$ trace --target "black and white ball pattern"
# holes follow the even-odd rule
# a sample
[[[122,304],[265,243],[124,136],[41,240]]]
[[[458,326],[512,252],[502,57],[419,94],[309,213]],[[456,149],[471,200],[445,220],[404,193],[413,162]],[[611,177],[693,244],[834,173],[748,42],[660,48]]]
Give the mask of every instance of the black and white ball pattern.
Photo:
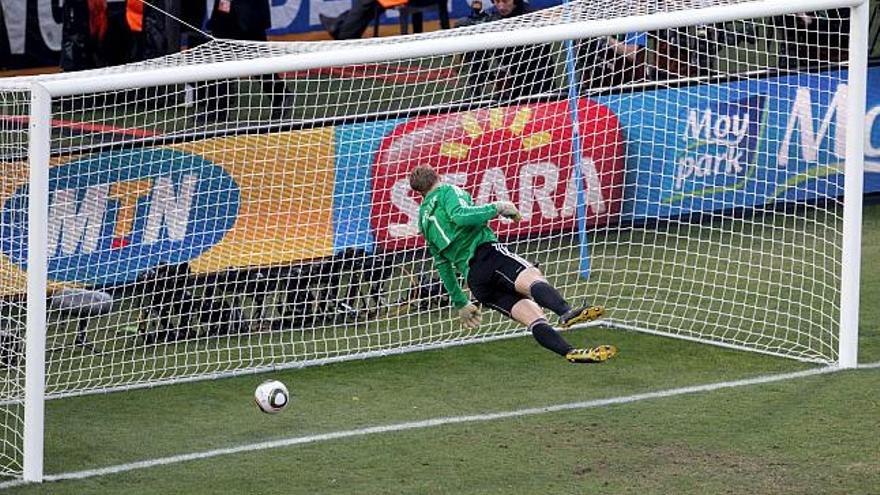
[[[256,389],[254,399],[258,407],[262,412],[272,414],[277,413],[286,408],[290,400],[289,392],[286,386],[281,382],[277,380],[267,380],[259,385]]]

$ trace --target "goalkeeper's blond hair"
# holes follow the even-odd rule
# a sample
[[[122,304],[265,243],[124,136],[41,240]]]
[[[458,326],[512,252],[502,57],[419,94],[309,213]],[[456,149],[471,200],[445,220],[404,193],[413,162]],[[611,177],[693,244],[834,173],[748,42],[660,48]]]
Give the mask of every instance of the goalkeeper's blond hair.
[[[409,176],[409,181],[411,189],[423,195],[430,191],[433,186],[441,180],[438,174],[431,166],[425,165],[419,165],[412,170]]]

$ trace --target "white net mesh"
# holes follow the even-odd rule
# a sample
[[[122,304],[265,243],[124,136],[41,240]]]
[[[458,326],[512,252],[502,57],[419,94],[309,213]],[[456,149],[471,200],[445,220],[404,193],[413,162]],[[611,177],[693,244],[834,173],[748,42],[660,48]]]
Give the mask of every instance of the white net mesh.
[[[11,275],[18,270],[5,255],[0,260],[0,289],[3,293],[0,303],[0,476],[18,473],[22,470],[24,375],[24,338],[25,306],[20,287]],[[18,185],[27,181],[27,170],[21,163],[27,156],[27,116],[29,112],[30,93],[25,91],[0,90],[0,183],[5,197]],[[5,207],[0,222],[0,229],[4,245],[23,241],[21,235],[10,232],[9,227],[16,216],[25,216],[26,209],[10,205]]]
[[[228,61],[252,60],[291,54],[343,51],[352,47],[376,46],[393,54],[393,46],[427,40],[440,40],[459,37],[470,34],[491,33],[514,33],[521,30],[545,27],[557,27],[568,24],[591,22],[601,23],[610,19],[619,19],[665,13],[704,11],[713,7],[722,7],[743,4],[766,3],[753,0],[641,0],[635,1],[601,0],[597,1],[574,1],[553,7],[531,12],[527,15],[471,25],[464,25],[452,30],[443,30],[413,35],[328,42],[268,42],[264,43],[218,39],[192,49],[164,57],[133,64],[78,72],[19,78],[13,83],[0,81],[0,85],[5,84],[21,85],[30,80],[52,80],[75,79],[121,73],[129,74],[140,71],[162,68],[170,68]],[[794,15],[788,15],[791,24],[782,26],[790,36],[803,38],[807,31],[818,32],[820,28],[809,29],[794,22]],[[514,45],[518,41],[511,35],[510,43]]]
[[[687,2],[579,2],[507,20],[415,36],[328,43],[256,43],[216,41],[177,55],[132,66],[40,78],[47,81],[129,73],[167,67],[328,51],[327,67],[232,79],[204,81],[58,98],[54,103],[49,196],[49,307],[47,392],[57,396],[388,353],[524,334],[524,330],[495,313],[475,332],[459,328],[415,228],[416,199],[404,180],[412,166],[427,162],[481,203],[512,199],[524,214],[522,223],[490,223],[511,249],[539,266],[571,303],[596,302],[609,307],[608,325],[813,361],[836,361],[840,271],[844,70],[848,10],[814,13],[808,26],[792,15],[552,43],[396,60],[394,45],[494,31],[515,33],[517,29],[738,3],[693,1]],[[22,126],[3,126],[3,291],[10,302],[24,293],[27,180]],[[388,62],[334,66],[331,52],[367,44],[388,54]],[[4,385],[13,401],[20,397],[20,368],[7,365]],[[26,115],[26,106],[5,106],[4,115]],[[17,408],[4,405],[8,424],[18,421]]]

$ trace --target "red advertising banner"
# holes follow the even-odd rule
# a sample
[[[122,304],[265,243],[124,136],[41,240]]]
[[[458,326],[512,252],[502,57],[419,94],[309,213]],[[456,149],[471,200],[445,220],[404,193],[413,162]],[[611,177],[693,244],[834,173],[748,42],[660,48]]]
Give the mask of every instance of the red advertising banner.
[[[576,226],[577,188],[574,171],[573,129],[569,102],[561,101],[480,110],[414,118],[400,124],[384,138],[374,160],[371,220],[378,246],[387,249],[399,249],[423,245],[417,230],[418,197],[409,188],[407,179],[410,170],[419,164],[432,164],[446,181],[464,187],[479,205],[500,200],[513,201],[521,211],[524,220],[517,223],[505,223],[499,218],[491,224],[499,235],[504,236],[573,230]],[[624,179],[624,136],[618,119],[607,107],[582,98],[578,103],[582,174],[587,211],[587,227],[604,225],[619,213]]]

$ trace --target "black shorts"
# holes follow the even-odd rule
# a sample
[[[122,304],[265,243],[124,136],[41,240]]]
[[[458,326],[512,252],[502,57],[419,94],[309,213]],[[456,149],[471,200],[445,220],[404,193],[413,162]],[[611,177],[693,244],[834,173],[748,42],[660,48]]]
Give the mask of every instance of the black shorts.
[[[468,285],[474,297],[484,305],[503,313],[509,317],[513,306],[521,300],[529,298],[518,293],[515,288],[515,281],[519,274],[533,265],[509,250],[503,244],[495,243],[487,243],[479,245],[469,263]]]

